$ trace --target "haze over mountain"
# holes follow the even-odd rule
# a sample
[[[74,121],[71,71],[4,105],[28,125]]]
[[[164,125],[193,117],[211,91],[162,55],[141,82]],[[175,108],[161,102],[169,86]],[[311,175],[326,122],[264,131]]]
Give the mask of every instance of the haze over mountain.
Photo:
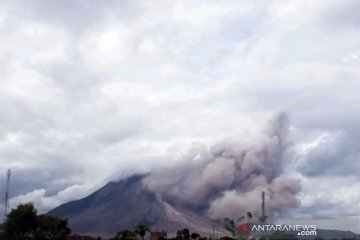
[[[19,203],[32,202],[40,212],[46,212],[62,204],[87,196],[106,183],[133,170],[137,172],[152,172],[143,181],[150,190],[170,202],[180,202],[187,209],[212,217],[236,214],[247,210],[258,211],[259,192],[266,191],[269,201],[267,205],[268,214],[281,215],[294,210],[293,215],[301,219],[358,218],[360,211],[360,99],[360,13],[360,0],[331,0],[255,1],[249,0],[197,1],[169,0],[149,1],[133,0],[85,1],[63,0],[0,0],[0,191],[3,196],[6,170],[10,168],[13,173],[10,186],[10,207],[16,207]],[[280,111],[289,114],[291,122],[285,139],[275,134],[261,132],[267,119]],[[357,223],[350,226],[342,222],[337,225],[345,230],[360,231]],[[251,134],[259,132],[259,137],[251,138]],[[0,208],[0,222],[5,212]]]
[[[204,148],[183,160],[180,165],[176,165],[169,168],[160,168],[144,176],[134,176],[116,183],[111,182],[93,194],[84,199],[66,204],[50,212],[58,216],[69,217],[71,226],[77,231],[84,232],[91,226],[91,231],[113,233],[122,228],[132,227],[141,222],[148,223],[154,227],[161,227],[173,232],[182,227],[194,228],[200,232],[211,232],[211,224],[207,219],[221,219],[225,217],[236,218],[250,211],[258,215],[260,211],[260,198],[262,190],[266,192],[269,201],[267,213],[271,216],[275,214],[281,214],[298,205],[296,195],[300,189],[299,183],[295,180],[286,176],[283,170],[283,161],[289,145],[287,141],[288,123],[286,114],[279,114],[272,120],[254,142],[234,143],[230,141],[224,141],[207,149]],[[198,218],[201,214],[205,218]]]
[[[89,234],[96,234],[110,236],[121,230],[132,228],[140,223],[149,225],[153,230],[158,229],[165,229],[169,232],[174,232],[182,228],[186,227],[201,233],[212,233],[212,222],[205,218],[185,208],[171,204],[162,199],[160,195],[153,192],[146,187],[142,182],[146,175],[134,175],[117,182],[111,182],[89,196],[82,199],[64,204],[50,211],[49,214],[68,218],[70,226],[75,232]],[[223,229],[218,226],[216,230],[224,233]]]
[[[82,199],[66,203],[50,211],[49,214],[62,217],[68,218],[70,226],[74,232],[79,233],[97,236],[111,237],[117,232],[124,229],[130,229],[140,223],[147,224],[153,230],[165,230],[172,235],[178,230],[186,227],[201,234],[208,235],[212,234],[213,226],[215,226],[215,233],[222,236],[229,233],[224,230],[222,221],[212,221],[200,212],[191,210],[182,206],[180,199],[173,198],[170,204],[158,194],[152,191],[142,182],[148,175],[140,174],[136,174],[117,182],[110,182],[95,192]],[[360,235],[347,231],[317,229],[317,235],[313,236],[299,237],[299,239],[315,239],[320,236],[324,239],[356,238]],[[295,235],[298,232],[290,232]]]

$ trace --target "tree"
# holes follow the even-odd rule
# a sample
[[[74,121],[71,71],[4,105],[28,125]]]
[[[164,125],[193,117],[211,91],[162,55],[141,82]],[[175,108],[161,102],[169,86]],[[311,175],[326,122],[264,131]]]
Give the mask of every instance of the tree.
[[[184,239],[190,239],[190,230],[186,228],[185,229],[184,227],[183,232]]]
[[[134,232],[139,235],[143,240],[144,238],[144,237],[147,231],[150,231],[149,227],[147,225],[143,224],[140,224],[136,226]]]
[[[136,239],[136,235],[133,231],[129,230],[125,230],[118,232],[115,238],[113,239],[118,240],[134,240]]]
[[[191,239],[197,239],[201,236],[197,233],[192,233],[191,235]]]
[[[28,203],[26,204],[20,204],[16,209],[12,209],[10,213],[7,216],[4,226],[5,238],[11,240],[15,240],[32,239],[34,235],[37,225],[37,212],[32,203]]]
[[[4,225],[2,224],[0,224],[0,240],[3,240],[5,238],[4,233],[5,235],[4,230]]]
[[[68,223],[66,219],[62,219],[52,216],[44,214],[42,214],[38,216],[37,221],[37,228],[35,234],[35,239],[40,240],[65,240],[67,236],[68,235],[69,235],[71,231],[68,227]]]
[[[190,230],[186,228],[185,228],[181,230],[178,230],[176,235],[176,239],[189,240],[191,235],[190,232]]]
[[[31,202],[24,204],[20,204],[16,209],[12,209],[10,213],[7,216],[7,218],[4,224],[4,231],[5,239],[10,240],[22,240],[26,239],[47,240],[65,240],[67,236],[71,231],[67,224],[67,220],[62,219],[45,214],[37,215],[37,211]]]

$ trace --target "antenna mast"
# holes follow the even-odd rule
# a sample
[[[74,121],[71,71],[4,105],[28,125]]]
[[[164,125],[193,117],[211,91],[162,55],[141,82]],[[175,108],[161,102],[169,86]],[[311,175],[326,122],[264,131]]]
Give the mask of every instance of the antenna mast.
[[[264,222],[263,223],[266,221],[267,217],[265,214],[265,193],[263,190],[262,195],[262,201],[261,206],[262,210],[262,214],[260,218],[260,222]]]
[[[7,177],[6,182],[5,198],[4,201],[4,220],[3,218],[4,222],[6,218],[8,213],[9,207],[9,195],[10,181],[11,173],[11,169],[8,169],[7,172],[6,179]]]
[[[262,195],[262,217],[266,216],[265,215],[265,193],[263,190]]]

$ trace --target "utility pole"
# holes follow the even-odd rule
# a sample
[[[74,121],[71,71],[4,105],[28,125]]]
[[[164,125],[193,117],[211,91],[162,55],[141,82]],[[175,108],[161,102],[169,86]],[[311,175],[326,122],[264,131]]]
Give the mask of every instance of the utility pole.
[[[4,216],[3,221],[5,221],[6,220],[9,208],[9,197],[10,181],[11,173],[11,169],[9,169],[7,170],[6,179],[6,187],[5,191],[4,206]]]
[[[213,239],[215,239],[215,226],[217,225],[213,224]]]

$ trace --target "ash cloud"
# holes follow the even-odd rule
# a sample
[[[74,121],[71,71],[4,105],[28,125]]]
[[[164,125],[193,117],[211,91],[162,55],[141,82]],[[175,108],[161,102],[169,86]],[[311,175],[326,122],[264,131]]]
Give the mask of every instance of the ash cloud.
[[[282,113],[273,118],[265,129],[254,139],[249,138],[241,141],[224,141],[207,148],[203,146],[193,148],[187,155],[183,156],[179,164],[168,169],[156,169],[143,182],[151,189],[170,199],[179,198],[182,204],[204,212],[214,218],[237,217],[249,211],[259,215],[260,213],[261,192],[265,190],[267,197],[267,212],[268,216],[279,215],[299,205],[296,195],[300,190],[299,181],[288,177],[284,174],[283,165],[287,151],[290,145],[287,139],[288,131],[288,120],[287,115]]]

